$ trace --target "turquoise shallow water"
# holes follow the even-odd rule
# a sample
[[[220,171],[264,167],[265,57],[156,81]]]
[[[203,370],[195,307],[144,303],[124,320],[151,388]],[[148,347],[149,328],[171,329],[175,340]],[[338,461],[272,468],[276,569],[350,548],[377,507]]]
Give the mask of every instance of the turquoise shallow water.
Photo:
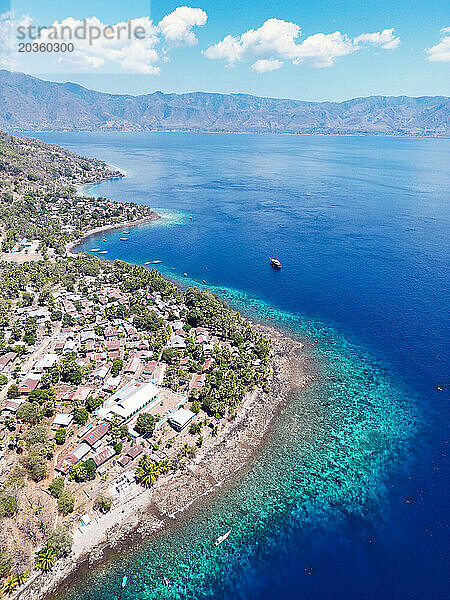
[[[197,598],[288,599],[442,599],[448,597],[445,557],[448,544],[445,485],[449,478],[446,451],[448,412],[445,384],[448,380],[448,203],[450,142],[445,140],[279,136],[84,134],[41,134],[42,138],[86,155],[95,155],[127,170],[127,178],[91,187],[93,193],[145,203],[169,211],[162,221],[133,229],[127,243],[120,242],[120,230],[86,242],[83,249],[101,245],[110,252],[107,256],[141,264],[148,260],[162,259],[161,271],[185,284],[202,280],[251,317],[270,321],[313,341],[308,349],[321,372],[318,381],[285,408],[256,460],[222,493],[205,499],[158,535],[88,574],[61,597],[80,600],[114,598],[124,571],[131,577],[122,598]],[[271,270],[266,258],[274,246],[284,265],[281,273]],[[216,551],[210,541],[233,525],[233,535]],[[172,581],[170,588],[162,585],[163,575]]]
[[[91,598],[95,587],[95,596],[103,599],[114,597],[123,574],[131,575],[129,586],[123,594],[123,598],[224,598],[233,593],[242,598],[249,596],[244,582],[258,580],[258,571],[274,550],[288,552],[289,543],[303,544],[306,553],[313,539],[331,531],[339,537],[348,520],[358,523],[365,530],[364,522],[369,516],[376,519],[382,528],[384,511],[389,511],[386,487],[392,472],[409,467],[411,445],[419,427],[420,417],[416,404],[406,390],[399,388],[383,366],[362,353],[329,327],[273,308],[236,290],[220,288],[215,290],[235,306],[240,306],[250,317],[278,323],[288,332],[304,337],[310,355],[320,367],[317,381],[290,403],[283,411],[263,449],[251,466],[222,492],[202,501],[165,532],[159,534],[129,555],[110,559],[107,565],[86,579],[63,598]],[[229,528],[233,529],[231,538],[218,549],[212,548],[212,540]],[[315,568],[307,559],[302,568],[312,576]],[[368,532],[362,543],[370,544],[375,541]],[[259,597],[258,586],[251,583],[253,597]],[[163,577],[169,578],[170,586],[164,586]],[[297,590],[285,591],[297,598]]]

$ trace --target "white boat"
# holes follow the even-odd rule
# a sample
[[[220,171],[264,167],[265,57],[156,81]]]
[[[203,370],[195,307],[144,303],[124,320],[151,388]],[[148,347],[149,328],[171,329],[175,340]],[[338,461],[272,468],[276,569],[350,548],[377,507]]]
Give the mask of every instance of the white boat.
[[[104,251],[100,251],[99,254],[107,254],[108,252],[108,250],[102,250]]]
[[[214,544],[214,546],[218,546],[222,543],[228,538],[232,531],[231,529],[223,535],[218,537],[215,541]]]
[[[151,263],[151,261],[147,261],[143,264],[146,265],[152,264]]]
[[[101,241],[106,242],[107,241],[106,238],[102,238],[104,239]]]
[[[187,277],[187,273],[184,273],[184,276]]]
[[[159,260],[156,260],[152,261],[152,264],[159,264],[163,261]]]
[[[129,231],[125,231],[122,233],[126,234],[129,234]]]
[[[277,255],[272,255],[269,259],[271,266],[275,269],[281,269],[281,263],[276,256]]]
[[[93,248],[89,251],[92,252],[99,252],[100,250],[100,248]]]
[[[120,241],[126,241],[129,239],[126,237],[122,237],[121,236]]]

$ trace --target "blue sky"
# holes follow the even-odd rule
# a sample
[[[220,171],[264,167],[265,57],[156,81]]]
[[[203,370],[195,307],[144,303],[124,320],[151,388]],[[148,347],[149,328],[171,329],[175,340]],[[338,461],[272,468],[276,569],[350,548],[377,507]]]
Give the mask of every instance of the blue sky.
[[[102,91],[133,93],[202,91],[243,93],[310,100],[336,100],[376,94],[397,95],[450,95],[450,29],[450,3],[443,0],[416,1],[378,0],[374,2],[350,0],[332,1],[328,0],[302,1],[287,0],[231,2],[204,0],[192,2],[154,0],[150,2],[138,0],[98,2],[58,0],[18,0],[10,2],[0,0],[1,13],[11,9],[16,20],[26,15],[37,25],[47,25],[71,17],[76,21],[96,16],[104,26],[147,16],[152,20],[152,40],[134,50],[111,44],[110,51],[85,45],[71,56],[38,54],[13,55],[12,68],[52,80],[77,82]],[[180,5],[202,10],[173,13]],[[187,24],[180,30],[180,22]]]

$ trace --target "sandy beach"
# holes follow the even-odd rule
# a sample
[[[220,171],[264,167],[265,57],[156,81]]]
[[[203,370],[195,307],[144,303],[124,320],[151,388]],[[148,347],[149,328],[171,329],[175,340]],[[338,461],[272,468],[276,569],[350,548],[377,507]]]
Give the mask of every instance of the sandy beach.
[[[257,390],[247,395],[234,420],[228,422],[216,437],[208,437],[198,454],[178,471],[160,478],[152,488],[145,489],[132,482],[126,495],[115,503],[110,512],[83,528],[75,530],[72,552],[66,559],[58,562],[54,570],[45,574],[39,573],[30,579],[27,587],[11,597],[23,600],[42,600],[57,590],[62,583],[67,584],[81,569],[101,561],[105,554],[120,547],[132,533],[141,539],[164,527],[186,511],[202,497],[219,492],[220,488],[242,469],[249,465],[269,432],[274,418],[290,398],[314,379],[311,366],[301,343],[290,338],[274,328],[262,325],[253,325],[265,335],[271,338],[274,350],[273,373],[266,391]]]
[[[76,256],[72,251],[73,249],[91,236],[98,233],[122,228],[126,228],[139,225],[157,220],[161,218],[157,213],[151,213],[150,215],[142,218],[103,226],[88,230],[80,237],[70,242],[66,245],[66,251],[68,255]]]

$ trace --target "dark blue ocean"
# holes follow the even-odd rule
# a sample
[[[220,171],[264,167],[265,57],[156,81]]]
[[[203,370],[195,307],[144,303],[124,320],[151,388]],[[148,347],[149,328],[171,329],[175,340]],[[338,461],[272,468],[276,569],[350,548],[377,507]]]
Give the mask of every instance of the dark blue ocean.
[[[160,271],[176,280],[203,281],[249,315],[319,341],[313,351],[323,366],[323,379],[307,391],[307,409],[326,398],[332,407],[313,411],[318,423],[306,443],[300,420],[306,401],[300,399],[284,410],[266,445],[247,472],[226,489],[164,532],[92,573],[65,597],[80,600],[113,598],[124,571],[131,577],[123,598],[336,599],[448,599],[448,464],[447,460],[449,367],[448,339],[450,140],[393,138],[248,135],[45,133],[36,136],[84,155],[98,157],[126,171],[128,177],[88,188],[90,194],[147,204],[162,212],[161,222],[134,228],[123,243],[120,230],[88,240],[80,249],[98,246],[108,250],[107,259],[119,258],[140,264],[161,259]],[[213,554],[210,541],[231,523],[235,533],[228,546]],[[274,249],[283,264],[281,272],[272,270],[267,259]],[[173,586],[161,588],[161,576],[168,574]]]

